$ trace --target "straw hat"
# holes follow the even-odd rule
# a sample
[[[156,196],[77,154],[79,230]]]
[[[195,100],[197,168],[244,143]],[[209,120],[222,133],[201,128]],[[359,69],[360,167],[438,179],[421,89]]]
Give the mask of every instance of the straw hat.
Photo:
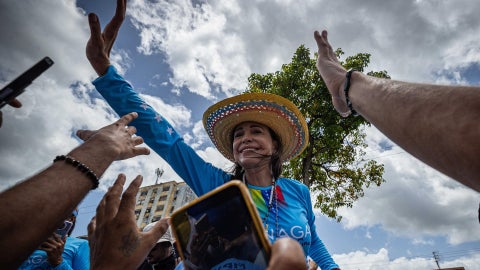
[[[284,162],[289,160],[300,154],[305,148],[308,143],[308,130],[306,122],[303,116],[297,107],[289,100],[275,94],[259,93],[247,93],[225,99],[213,105],[206,110],[203,116],[203,123],[206,131],[212,141],[219,151],[229,160],[234,161],[232,146],[233,142],[233,131],[236,126],[243,122],[250,121],[259,123],[269,127],[280,137],[282,144],[282,153],[280,153],[280,159]]]

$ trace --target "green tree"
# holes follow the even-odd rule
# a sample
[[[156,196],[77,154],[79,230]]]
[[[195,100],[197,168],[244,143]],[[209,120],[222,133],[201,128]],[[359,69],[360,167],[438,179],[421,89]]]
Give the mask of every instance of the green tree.
[[[351,207],[356,200],[364,195],[364,189],[373,184],[379,186],[384,181],[383,177],[384,167],[373,160],[364,160],[366,146],[364,128],[369,123],[360,116],[343,118],[334,110],[329,92],[316,67],[316,54],[311,59],[309,49],[302,45],[296,51],[290,63],[283,65],[280,71],[263,75],[255,74],[250,75],[247,92],[260,92],[277,94],[290,100],[296,104],[305,117],[309,130],[310,141],[305,151],[301,155],[285,165],[284,172],[285,176],[298,179],[308,186],[316,195],[316,206],[325,214],[340,221],[342,217],[337,214],[338,208],[344,206]],[[363,72],[370,61],[370,54],[358,53],[357,55],[346,58],[342,65],[346,68],[354,68]],[[368,72],[369,75],[378,77],[389,78],[386,71]],[[336,53],[340,57],[343,53],[342,49],[337,49]]]

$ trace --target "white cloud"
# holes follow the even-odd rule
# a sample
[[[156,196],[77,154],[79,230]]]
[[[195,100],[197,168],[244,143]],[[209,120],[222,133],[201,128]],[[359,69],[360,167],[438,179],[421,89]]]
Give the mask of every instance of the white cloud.
[[[430,258],[425,256],[419,257],[402,257],[394,259],[390,259],[388,249],[382,248],[376,253],[369,253],[362,251],[357,251],[346,254],[334,254],[333,257],[342,270],[355,270],[359,269],[366,270],[393,270],[416,269],[436,269],[438,268],[433,258],[433,254]],[[463,254],[469,256],[461,256],[454,260],[442,260],[439,262],[441,267],[445,268],[450,267],[457,267],[462,266],[466,269],[480,269],[480,254],[470,254],[466,250]]]
[[[398,236],[405,236],[413,238],[417,244],[424,236],[441,236],[446,237],[449,243],[454,244],[480,240],[478,233],[478,220],[477,216],[478,204],[478,194],[474,191],[439,173],[425,165],[405,152],[396,145],[389,151],[379,152],[375,147],[381,141],[386,139],[378,135],[378,130],[372,128],[367,131],[367,138],[374,138],[378,141],[370,140],[369,144],[374,146],[370,154],[376,157],[375,159],[385,165],[385,172],[384,177],[387,181],[379,187],[372,187],[365,192],[365,196],[357,201],[351,209],[342,209],[338,212],[343,216],[342,224],[347,228],[351,229],[360,226],[365,226],[369,227],[380,224],[383,229]],[[393,153],[403,153],[403,154],[389,155]]]
[[[186,86],[193,92],[210,99],[214,99],[219,86],[228,91],[245,83],[245,79],[250,73],[248,65],[242,57],[245,53],[241,39],[234,33],[225,32],[226,19],[224,13],[215,11],[214,6],[206,5],[195,5],[190,1],[160,2],[155,3],[140,1],[131,1],[129,13],[135,26],[140,30],[141,42],[139,51],[148,55],[160,51],[166,53],[173,75],[171,82],[176,87]]]
[[[162,100],[160,98],[145,94],[141,94],[140,97],[148,104],[158,112],[176,129],[184,127],[191,127],[191,110],[182,105],[176,104],[178,105],[173,105],[167,104]]]
[[[424,1],[302,1],[292,5],[290,1],[229,1],[228,5],[223,1],[193,2],[189,1],[159,2],[137,1],[131,1],[129,12],[135,25],[141,32],[140,51],[146,54],[162,52],[166,54],[173,73],[172,83],[178,87],[186,86],[190,91],[214,100],[216,91],[221,91],[229,95],[246,87],[246,79],[251,72],[263,73],[275,71],[291,59],[293,53],[300,44],[305,44],[314,52],[316,48],[313,38],[313,30],[327,28],[330,32],[330,39],[334,47],[342,47],[348,56],[362,51],[372,54],[370,69],[387,71],[396,79],[430,82],[437,81],[435,77],[438,72],[445,69],[451,71],[479,59],[478,40],[480,6],[469,0],[462,0],[457,3]],[[461,79],[452,82],[465,82]],[[348,15],[339,17],[339,13]]]

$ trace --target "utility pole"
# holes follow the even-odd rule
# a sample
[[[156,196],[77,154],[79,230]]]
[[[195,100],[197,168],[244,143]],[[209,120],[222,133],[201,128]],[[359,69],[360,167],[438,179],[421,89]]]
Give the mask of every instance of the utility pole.
[[[439,260],[440,258],[438,252],[439,251],[433,251],[433,256],[436,263],[438,267],[438,269],[441,269],[439,264]]]
[[[156,186],[158,183],[159,178],[163,175],[164,171],[163,169],[156,168],[155,172],[157,176],[155,184]]]

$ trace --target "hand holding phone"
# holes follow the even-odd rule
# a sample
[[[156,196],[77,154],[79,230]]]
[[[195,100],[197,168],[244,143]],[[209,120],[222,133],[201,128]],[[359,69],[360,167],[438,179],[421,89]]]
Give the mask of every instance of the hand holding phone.
[[[256,208],[245,185],[237,179],[227,183],[187,204],[173,213],[171,219],[172,230],[176,238],[180,255],[187,267],[195,269],[206,269],[226,267],[234,269],[266,269],[270,255],[270,244],[267,239]]]
[[[62,238],[64,238],[68,233],[72,227],[73,226],[73,222],[69,221],[65,220],[67,221],[64,221],[63,225],[55,231],[55,234],[59,235]]]
[[[13,81],[3,88],[0,92],[0,108],[1,108],[15,99],[19,95],[24,92],[25,88],[32,83],[34,79],[35,79],[51,66],[54,64],[53,60],[48,57],[45,57],[18,77]]]

